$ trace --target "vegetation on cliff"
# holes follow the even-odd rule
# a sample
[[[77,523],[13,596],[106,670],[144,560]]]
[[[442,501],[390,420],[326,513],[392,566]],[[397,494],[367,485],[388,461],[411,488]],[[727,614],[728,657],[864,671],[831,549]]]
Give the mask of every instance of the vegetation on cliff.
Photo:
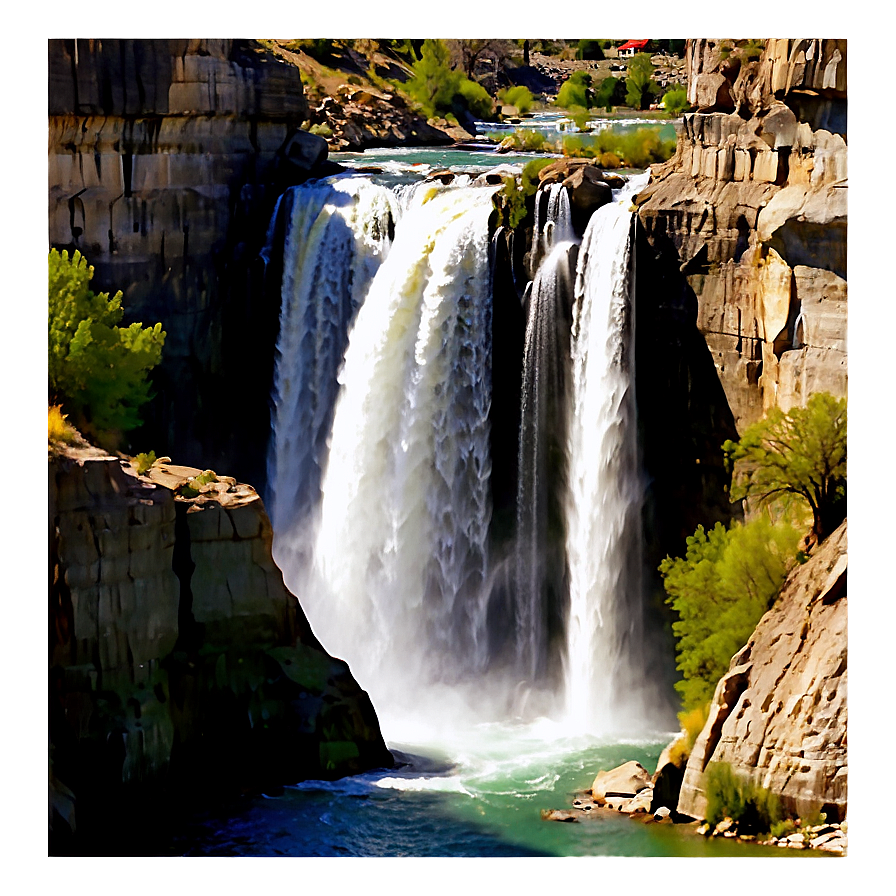
[[[666,558],[660,566],[670,604],[679,617],[672,627],[677,640],[677,666],[683,677],[675,686],[681,696],[685,711],[698,709],[711,701],[716,683],[726,673],[731,658],[746,642],[759,620],[774,601],[789,571],[795,563],[800,532],[785,522],[774,524],[764,515],[745,524],[735,522],[728,530],[720,522],[707,532],[702,525],[687,540],[687,549],[684,558]]]
[[[745,644],[756,625],[775,600],[788,573],[803,556],[799,551],[807,507],[812,513],[810,544],[819,542],[845,518],[846,474],[846,401],[822,392],[810,397],[806,406],[786,412],[774,408],[766,418],[747,428],[739,441],[727,440],[723,446],[732,473],[731,500],[755,499],[765,510],[745,524],[735,522],[727,529],[719,523],[707,531],[702,525],[688,538],[685,557],[667,558],[660,564],[669,603],[679,618],[671,625],[677,640],[677,666],[683,677],[676,685],[686,711],[704,706],[711,700],[716,683],[727,670],[731,657]]]
[[[77,250],[70,259],[67,252],[53,249],[49,254],[48,310],[49,328],[48,359],[49,404],[64,407],[78,428],[107,446],[114,447],[122,434],[141,424],[140,409],[151,397],[148,373],[160,361],[165,335],[160,323],[144,328],[140,322],[124,327],[118,326],[123,314],[120,291],[110,298],[108,293],[93,293],[88,286],[95,270]]]
[[[727,461],[734,471],[731,500],[755,499],[762,504],[778,503],[791,497],[807,505],[812,514],[812,538],[819,543],[840,524],[846,515],[847,412],[846,399],[837,399],[829,393],[817,393],[809,399],[805,408],[793,408],[786,414],[778,408],[773,409],[766,418],[749,427],[738,442],[727,440],[723,446]]]

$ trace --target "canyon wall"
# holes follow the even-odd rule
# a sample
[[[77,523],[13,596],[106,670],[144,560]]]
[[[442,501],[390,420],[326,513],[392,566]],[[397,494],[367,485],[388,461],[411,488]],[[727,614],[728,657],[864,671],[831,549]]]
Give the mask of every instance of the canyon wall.
[[[264,267],[259,257],[276,199],[286,187],[326,164],[326,141],[299,129],[308,112],[299,71],[253,40],[64,40],[49,40],[48,199],[50,246],[81,251],[95,268],[94,290],[124,291],[125,322],[162,323],[167,336],[162,364],[152,373],[158,397],[146,410],[147,425],[134,436],[134,450],[174,454],[184,460],[233,470],[241,479],[264,482],[264,453],[269,425],[268,401],[279,307],[279,278],[267,296]],[[240,420],[240,426],[221,426],[220,419]]]
[[[687,42],[688,98],[698,111],[684,115],[675,157],[654,169],[650,185],[638,197],[639,217],[652,251],[672,255],[678,264],[683,291],[693,299],[696,326],[709,349],[738,431],[761,417],[768,408],[801,406],[817,390],[844,396],[847,390],[846,301],[847,171],[846,116],[846,40],[769,40],[757,42],[710,39]]]
[[[131,814],[144,806],[175,805],[187,794],[195,799],[311,778],[332,778],[392,763],[371,704],[343,661],[330,657],[316,640],[295,597],[287,590],[271,556],[272,530],[261,500],[252,488],[222,476],[183,497],[182,488],[203,471],[159,462],[143,477],[117,458],[89,449],[52,457],[49,464],[49,677],[50,685],[51,839],[63,848],[70,836],[109,836],[110,809]]]

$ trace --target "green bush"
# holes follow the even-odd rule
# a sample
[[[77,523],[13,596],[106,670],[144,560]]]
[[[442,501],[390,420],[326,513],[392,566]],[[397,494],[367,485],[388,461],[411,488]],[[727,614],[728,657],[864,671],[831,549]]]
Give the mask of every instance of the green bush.
[[[591,77],[588,73],[581,71],[576,71],[560,86],[554,105],[568,109],[574,106],[586,109],[591,107],[590,96]]]
[[[663,95],[662,102],[663,106],[670,116],[675,117],[680,116],[682,112],[688,109],[690,105],[687,98],[687,92],[685,88],[681,86],[676,86],[671,88]]]
[[[150,397],[149,372],[160,361],[165,337],[160,324],[145,328],[138,322],[126,327],[117,326],[123,315],[120,290],[111,300],[108,293],[95,294],[88,288],[94,270],[77,250],[70,259],[66,251],[50,250],[49,257],[48,301],[49,332],[48,347],[48,375],[50,404],[63,404],[80,430],[111,446],[117,443],[121,434],[141,424],[140,409]]]
[[[333,136],[333,131],[327,123],[313,124],[309,129],[309,133],[328,139]]]
[[[155,452],[152,451],[148,453],[139,453],[135,459],[135,467],[138,474],[142,475],[148,471],[153,465],[157,459]]]
[[[774,838],[780,838],[788,835],[796,830],[796,823],[791,819],[785,819],[774,823],[770,826],[769,831],[770,836]]]
[[[623,80],[610,76],[601,80],[595,89],[594,106],[598,108],[602,108],[607,111],[611,111],[613,106],[619,105],[625,102],[625,84]]]
[[[775,824],[780,821],[782,815],[780,802],[776,794],[758,786],[748,779],[738,776],[727,763],[710,763],[706,771],[705,788],[707,802],[706,819],[713,827],[728,816],[737,823],[738,833],[761,834],[768,833]]]
[[[553,159],[534,159],[527,163],[523,168],[521,178],[521,182],[523,191],[526,196],[534,194],[538,190],[540,183],[538,175],[543,169],[554,161]]]
[[[480,84],[463,76],[458,85],[455,102],[459,96],[462,105],[475,117],[481,119],[490,119],[494,113],[493,101],[488,93]]]
[[[701,707],[711,701],[717,681],[727,672],[732,656],[745,645],[759,620],[775,600],[787,574],[793,566],[800,535],[798,531],[784,521],[773,525],[764,515],[746,524],[734,523],[729,530],[719,523],[707,532],[702,525],[687,540],[686,557],[666,558],[660,565],[669,604],[679,617],[672,626],[676,638],[677,666],[683,678],[675,686],[681,695],[684,711]]]
[[[504,104],[513,106],[523,115],[529,112],[535,99],[528,87],[521,85],[499,90],[499,97]]]

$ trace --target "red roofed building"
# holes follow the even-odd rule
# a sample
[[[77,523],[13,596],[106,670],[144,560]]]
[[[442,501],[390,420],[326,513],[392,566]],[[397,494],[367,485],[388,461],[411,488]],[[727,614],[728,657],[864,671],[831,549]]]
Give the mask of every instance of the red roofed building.
[[[629,57],[633,56],[637,53],[645,51],[649,43],[649,39],[641,40],[628,40],[618,48],[618,57]]]

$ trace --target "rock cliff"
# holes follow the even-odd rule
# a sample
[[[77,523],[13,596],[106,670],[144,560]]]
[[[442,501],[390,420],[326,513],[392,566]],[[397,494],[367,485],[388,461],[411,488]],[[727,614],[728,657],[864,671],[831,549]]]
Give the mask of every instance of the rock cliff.
[[[638,196],[639,218],[653,253],[672,255],[684,281],[680,290],[693,301],[696,325],[709,350],[738,430],[760,418],[768,408],[801,406],[816,391],[847,394],[846,316],[847,148],[846,137],[846,40],[791,40],[741,41],[712,39],[687,41],[688,98],[698,111],[684,115],[675,157],[654,169],[650,185]]]
[[[251,482],[263,482],[269,393],[279,301],[265,302],[263,265],[257,260],[276,199],[289,184],[300,182],[326,161],[326,141],[299,129],[308,112],[299,71],[252,40],[49,40],[49,243],[55,248],[79,249],[95,267],[94,289],[123,292],[128,321],[161,322],[168,335],[163,360],[152,376],[160,397],[150,407],[137,450],[163,450],[193,462],[225,467]],[[224,415],[241,417],[240,431],[216,423]]]
[[[704,773],[711,762],[727,762],[736,773],[779,795],[784,808],[796,817],[823,810],[829,822],[845,819],[847,806],[847,526],[845,521],[809,561],[789,576],[775,605],[764,615],[746,646],[732,658],[729,670],[717,686],[707,722],[688,759],[678,803],[678,812],[697,818],[705,817]]]
[[[201,470],[160,463],[142,477],[115,457],[80,451],[51,458],[49,465],[50,604],[49,613],[51,828],[58,839],[102,827],[111,805],[132,810],[163,795],[174,804],[186,792],[197,794],[280,784],[311,777],[336,777],[391,763],[370,700],[353,679],[346,664],[325,654],[271,557],[271,527],[258,494],[225,476],[183,495],[182,490]]]

